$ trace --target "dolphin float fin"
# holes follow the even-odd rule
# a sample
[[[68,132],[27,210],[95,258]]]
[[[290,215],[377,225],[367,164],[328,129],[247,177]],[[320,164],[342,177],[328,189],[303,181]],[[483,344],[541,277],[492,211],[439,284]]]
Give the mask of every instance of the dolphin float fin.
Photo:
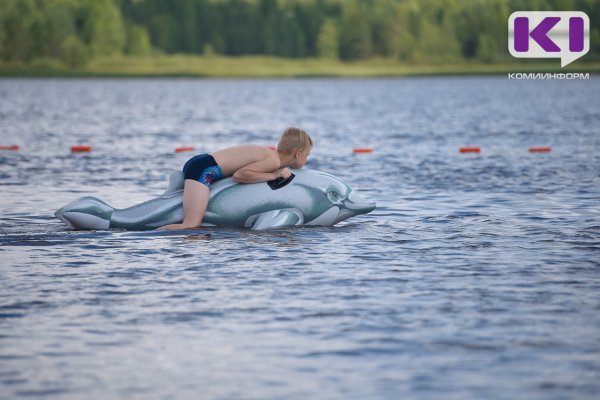
[[[290,227],[303,224],[304,220],[302,213],[298,209],[292,208],[287,209],[282,209],[265,212],[251,216],[246,220],[245,227],[248,227],[254,230],[259,230]]]
[[[182,172],[180,171],[173,171],[170,176],[168,188],[166,190],[163,194],[163,196],[169,195],[177,192],[184,189],[184,176]]]

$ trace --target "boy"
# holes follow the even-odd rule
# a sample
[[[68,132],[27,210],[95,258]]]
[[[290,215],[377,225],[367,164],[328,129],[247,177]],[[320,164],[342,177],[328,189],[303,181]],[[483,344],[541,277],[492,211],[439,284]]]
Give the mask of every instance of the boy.
[[[182,223],[166,225],[156,230],[170,230],[195,228],[200,226],[208,204],[210,185],[220,179],[230,176],[238,183],[253,183],[273,180],[280,177],[287,178],[291,175],[289,168],[301,168],[305,164],[313,146],[313,142],[309,135],[301,129],[290,127],[285,130],[280,139],[277,150],[251,144],[232,147],[217,151],[211,154],[200,154],[187,161],[183,168],[185,180],[183,198],[184,218]]]

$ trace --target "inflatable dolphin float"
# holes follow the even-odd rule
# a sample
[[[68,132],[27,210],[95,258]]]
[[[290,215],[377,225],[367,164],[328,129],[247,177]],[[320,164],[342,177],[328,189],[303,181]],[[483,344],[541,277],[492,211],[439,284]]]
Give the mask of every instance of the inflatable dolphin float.
[[[245,227],[258,230],[306,225],[330,226],[355,215],[368,213],[375,209],[376,204],[359,196],[347,185],[332,175],[315,170],[297,169],[288,179],[279,178],[273,181],[250,184],[238,184],[231,178],[222,179],[211,185],[208,206],[201,226]],[[183,192],[184,178],[182,172],[176,171],[171,174],[168,190],[161,196],[124,209],[116,209],[94,197],[82,197],[57,210],[54,215],[71,227],[77,229],[103,230],[114,229],[137,230],[150,230],[172,223],[180,223],[183,219]]]

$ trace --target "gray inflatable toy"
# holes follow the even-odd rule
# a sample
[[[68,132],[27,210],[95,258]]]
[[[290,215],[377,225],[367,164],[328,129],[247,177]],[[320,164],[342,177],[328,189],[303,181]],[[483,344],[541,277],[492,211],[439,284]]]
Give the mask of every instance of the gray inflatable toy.
[[[202,226],[246,227],[257,230],[307,225],[330,226],[350,217],[371,212],[376,207],[375,203],[360,197],[347,185],[332,175],[315,170],[300,169],[292,171],[292,176],[287,179],[280,178],[274,181],[250,184],[238,184],[231,178],[225,178],[211,185],[209,201]],[[124,209],[115,209],[104,202],[94,197],[82,197],[68,204],[55,212],[55,216],[73,228],[78,229],[103,230],[114,229],[137,230],[151,230],[167,224],[180,223],[183,218],[183,209],[182,198],[184,177],[182,172],[176,171],[171,174],[169,186],[165,193],[158,197]]]

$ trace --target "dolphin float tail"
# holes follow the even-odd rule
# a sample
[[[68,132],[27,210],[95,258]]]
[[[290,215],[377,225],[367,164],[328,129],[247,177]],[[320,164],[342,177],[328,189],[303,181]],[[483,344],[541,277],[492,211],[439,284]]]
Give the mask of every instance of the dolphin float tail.
[[[106,230],[110,228],[110,223],[114,208],[97,198],[89,196],[85,196],[78,199],[57,210],[53,215],[71,227],[77,229]]]
[[[53,215],[74,229],[104,230],[113,229],[150,230],[167,224],[181,222],[183,218],[182,197],[184,179],[181,171],[175,171],[170,176],[169,185],[164,194],[158,197],[134,206],[122,209],[116,209],[96,197],[87,196],[79,198],[56,211]]]
[[[74,229],[89,230],[104,230],[115,229],[138,230],[150,230],[167,224],[181,222],[183,218],[182,193],[172,193],[123,209],[115,209],[98,198],[92,197],[82,197],[68,204],[55,212],[53,215]]]

